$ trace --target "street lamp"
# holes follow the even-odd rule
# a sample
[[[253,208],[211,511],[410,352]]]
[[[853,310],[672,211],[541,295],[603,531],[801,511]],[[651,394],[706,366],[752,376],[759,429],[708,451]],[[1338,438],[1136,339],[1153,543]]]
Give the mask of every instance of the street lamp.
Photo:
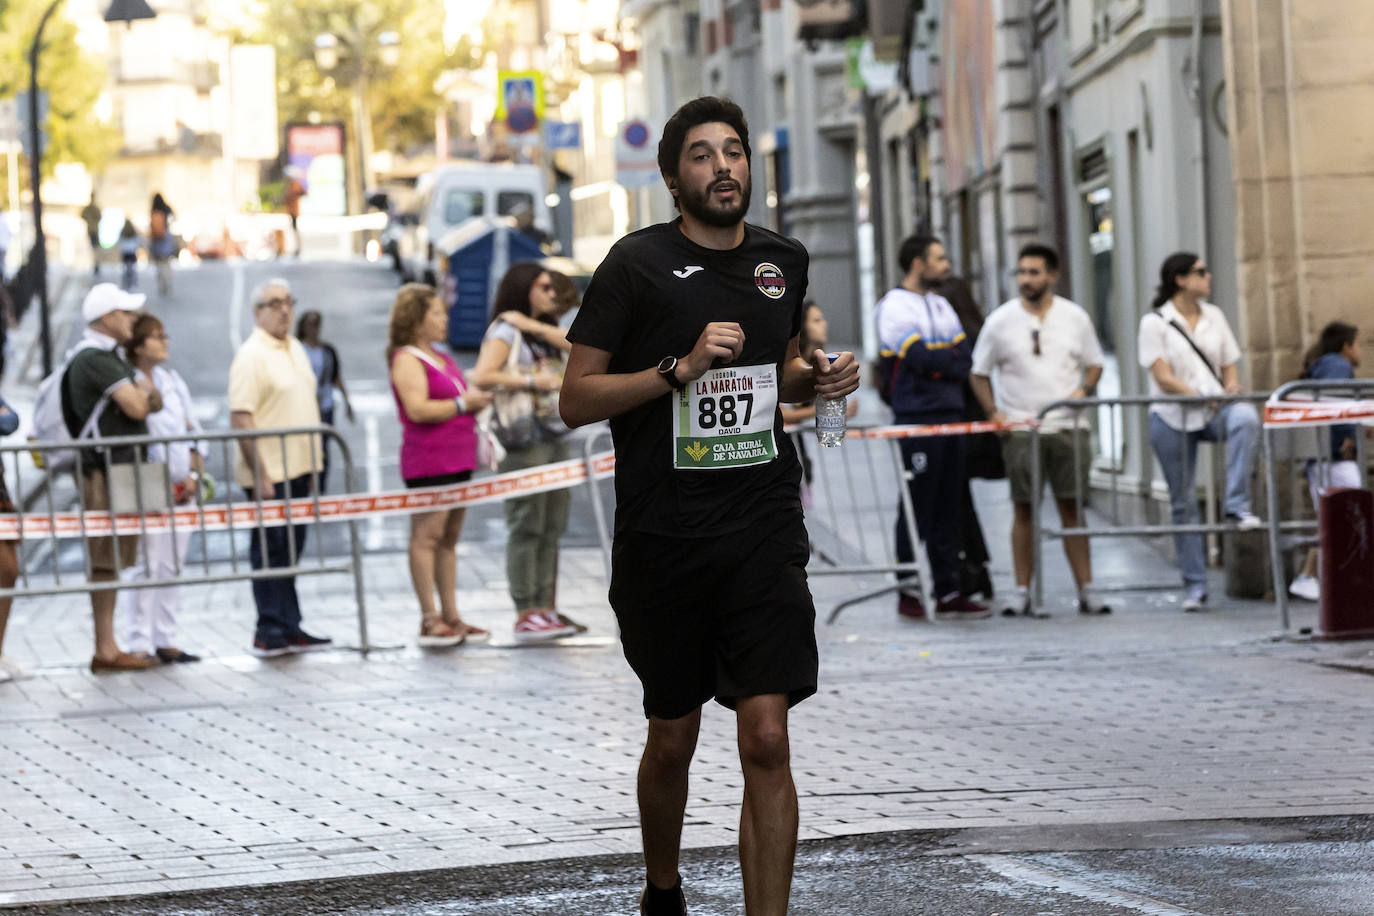
[[[370,112],[367,99],[369,79],[374,73],[363,52],[370,40],[358,31],[340,34],[322,33],[314,39],[314,55],[317,66],[324,71],[334,71],[347,67],[348,73],[339,75],[349,83],[352,90],[350,101],[355,142],[358,153],[358,167],[349,171],[354,177],[350,182],[350,192],[358,212],[363,210],[366,190],[372,183],[370,162],[373,144]],[[396,31],[388,30],[377,33],[374,40],[377,50],[377,59],[382,67],[390,69],[400,62],[400,36]]]
[[[29,159],[35,241],[29,264],[40,306],[40,327],[44,377],[52,373],[52,351],[46,265],[46,242],[42,224],[41,175],[42,140],[39,112],[38,62],[43,32],[61,0],[53,0],[41,18],[29,51],[30,77],[28,104],[30,155]],[[106,22],[125,22],[131,29],[133,20],[155,18],[156,14],[144,0],[113,0],[104,17]]]

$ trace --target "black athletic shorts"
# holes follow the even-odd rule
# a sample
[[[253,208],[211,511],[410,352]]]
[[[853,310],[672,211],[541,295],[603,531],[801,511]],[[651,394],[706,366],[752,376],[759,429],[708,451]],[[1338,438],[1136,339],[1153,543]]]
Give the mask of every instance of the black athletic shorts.
[[[406,488],[418,488],[445,485],[451,485],[466,482],[471,479],[473,471],[469,470],[460,472],[406,479],[404,481]]]
[[[733,710],[741,697],[784,693],[792,706],[817,692],[818,665],[814,606],[807,583],[808,537],[800,510],[772,524],[758,523],[742,531],[711,538],[675,538],[630,531],[618,536],[614,545],[610,601],[619,623],[624,654],[643,685],[645,715],[675,720],[712,699]]]

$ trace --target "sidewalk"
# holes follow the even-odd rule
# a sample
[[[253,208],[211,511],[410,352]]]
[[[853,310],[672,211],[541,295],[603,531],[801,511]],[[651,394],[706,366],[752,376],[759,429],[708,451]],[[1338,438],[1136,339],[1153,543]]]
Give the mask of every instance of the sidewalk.
[[[247,584],[186,589],[181,624],[186,646],[212,656],[201,664],[98,677],[84,671],[90,648],[89,606],[79,597],[15,602],[6,651],[37,676],[1,686],[0,904],[22,904],[635,852],[639,847],[633,782],[644,729],[636,682],[619,652],[596,549],[563,552],[559,605],[593,629],[556,647],[514,648],[501,545],[474,541],[459,548],[460,599],[465,616],[496,631],[492,644],[423,652],[412,645],[418,622],[403,553],[367,556],[369,624],[376,644],[397,647],[363,656],[347,649],[264,662],[246,655],[253,610]],[[1371,664],[1370,645],[1273,642],[1277,613],[1268,604],[1215,600],[1209,614],[1182,615],[1174,591],[1118,594],[1114,616],[1084,618],[1072,612],[1064,562],[1056,546],[1047,555],[1051,617],[918,625],[897,620],[890,595],[848,609],[834,628],[821,625],[822,691],[792,713],[793,747],[804,838],[976,826],[1079,824],[1374,812],[1374,680],[1348,668]],[[740,784],[731,716],[714,705],[706,712],[683,843],[696,849],[736,842]],[[357,638],[351,579],[334,575],[300,580],[307,626],[345,642]],[[1094,544],[1099,580],[1175,582],[1177,574],[1160,555],[1137,541],[1113,539]],[[1010,508],[1001,482],[978,485],[977,496],[994,555],[1003,560]],[[837,599],[875,580],[813,578],[821,618]],[[1310,626],[1314,613],[1304,605],[1294,623]],[[1009,588],[1009,573],[999,566],[994,584]]]

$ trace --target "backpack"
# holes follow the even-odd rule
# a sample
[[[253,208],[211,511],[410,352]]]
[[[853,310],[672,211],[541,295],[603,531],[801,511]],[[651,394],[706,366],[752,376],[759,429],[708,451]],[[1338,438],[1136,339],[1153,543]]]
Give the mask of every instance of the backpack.
[[[66,373],[72,360],[81,350],[97,346],[91,342],[82,340],[68,355],[61,365],[41,381],[35,399],[33,409],[33,440],[44,443],[67,442],[91,437],[96,434],[99,420],[110,399],[108,393],[100,399],[78,434],[73,436],[65,420],[63,403],[66,399],[64,382]],[[55,449],[31,452],[36,468],[50,467],[54,471],[63,471],[74,467],[76,460],[76,449]]]

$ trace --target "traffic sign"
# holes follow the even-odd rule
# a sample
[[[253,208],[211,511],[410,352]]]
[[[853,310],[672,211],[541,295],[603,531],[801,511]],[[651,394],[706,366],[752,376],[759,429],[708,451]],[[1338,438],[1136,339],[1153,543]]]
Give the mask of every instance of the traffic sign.
[[[657,163],[657,131],[642,119],[631,119],[621,123],[617,132],[616,153],[616,180],[623,188],[650,187],[661,181]]]
[[[25,91],[17,94],[15,100],[19,120],[23,129],[27,131],[29,122],[29,93]],[[39,90],[38,97],[38,118],[40,125],[47,121],[49,113],[49,98],[47,90]]]
[[[577,149],[581,147],[581,127],[580,122],[565,122],[547,121],[546,126],[546,145],[552,149]]]
[[[20,135],[21,151],[25,157],[31,158],[33,154],[31,148],[31,132],[26,128],[21,130]],[[40,147],[45,150],[48,148],[48,137],[46,128],[40,127],[39,133]]]

